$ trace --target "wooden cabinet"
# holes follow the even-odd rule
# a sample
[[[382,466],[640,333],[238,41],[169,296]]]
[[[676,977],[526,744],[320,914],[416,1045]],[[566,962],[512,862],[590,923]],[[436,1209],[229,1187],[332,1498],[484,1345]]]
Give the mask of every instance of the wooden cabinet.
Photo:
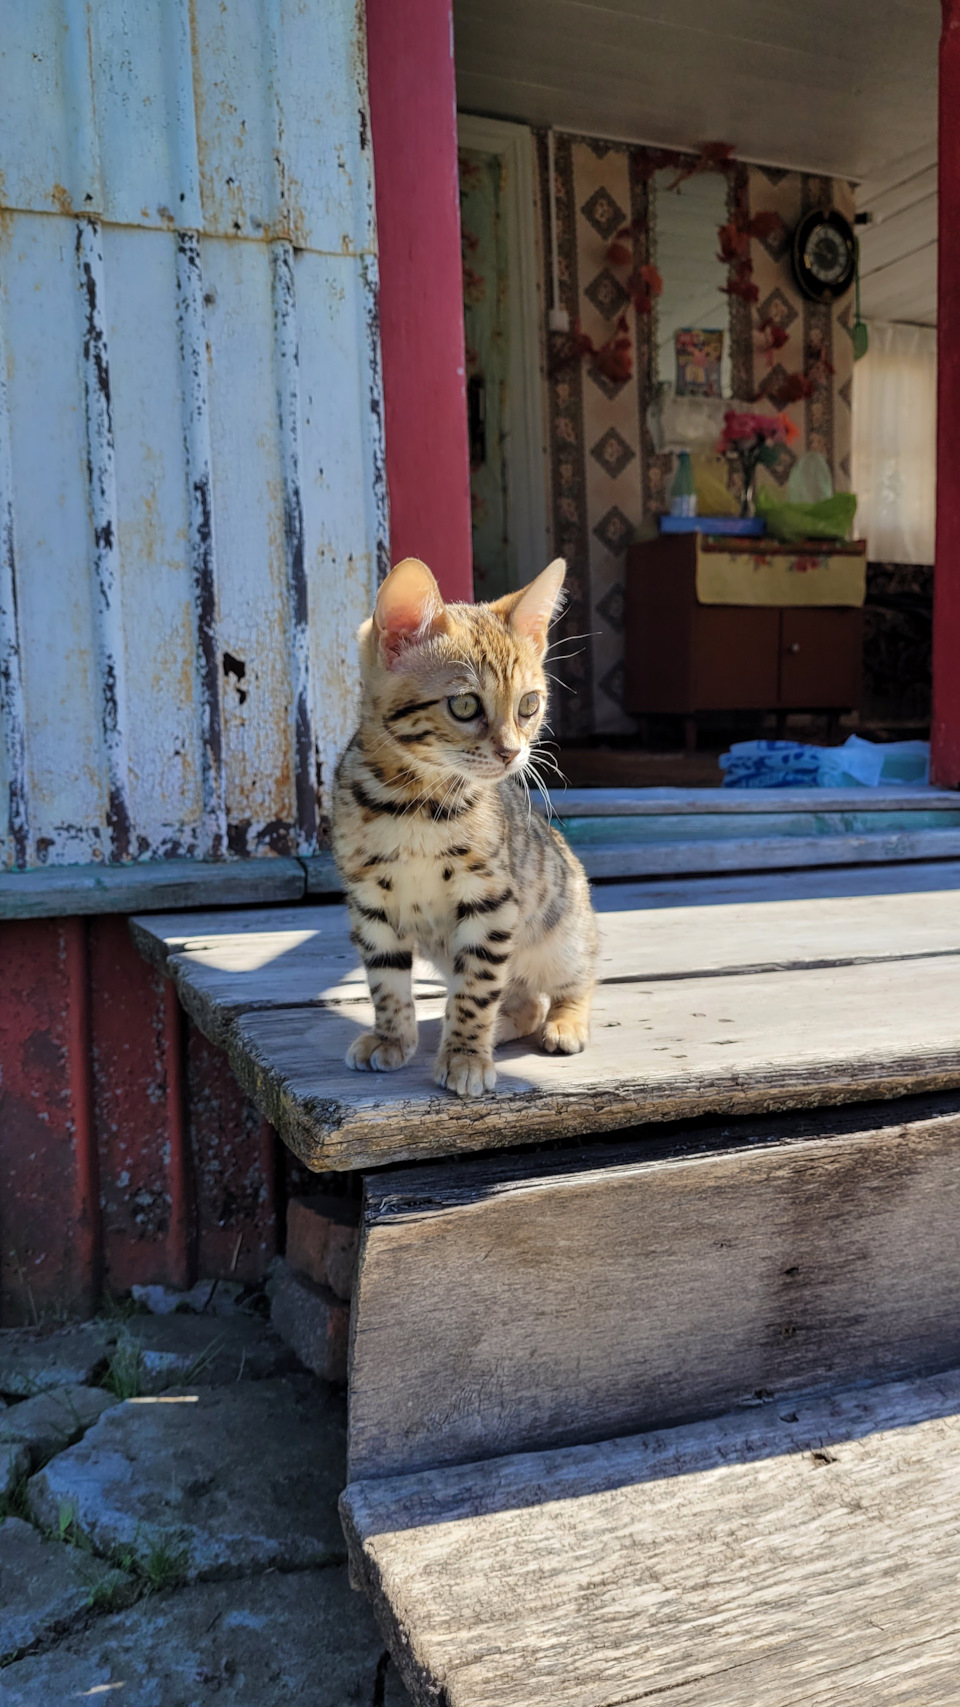
[[[637,714],[673,713],[689,717],[700,711],[739,710],[848,710],[857,707],[860,698],[863,621],[862,604],[702,603],[698,597],[698,580],[709,548],[698,535],[673,535],[632,547],[628,555],[626,589],[625,708]],[[861,542],[805,558],[796,552],[761,542],[756,549],[761,589],[776,589],[778,573],[786,594],[798,591],[789,574],[817,574],[828,593],[834,583],[846,598],[856,598],[856,578],[863,575],[865,548]],[[728,583],[734,585],[736,564],[751,554],[739,541],[734,552],[725,547],[708,562],[711,586],[729,569]],[[746,581],[745,597],[757,588]]]

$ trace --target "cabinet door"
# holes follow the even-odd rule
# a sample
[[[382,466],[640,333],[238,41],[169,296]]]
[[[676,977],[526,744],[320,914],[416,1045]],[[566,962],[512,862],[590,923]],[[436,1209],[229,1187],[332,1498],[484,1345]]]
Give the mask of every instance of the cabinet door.
[[[779,609],[770,607],[697,606],[694,670],[694,710],[766,709],[776,707],[778,681]]]
[[[785,608],[781,614],[780,686],[779,706],[790,709],[850,709],[859,705],[861,681],[863,609]]]

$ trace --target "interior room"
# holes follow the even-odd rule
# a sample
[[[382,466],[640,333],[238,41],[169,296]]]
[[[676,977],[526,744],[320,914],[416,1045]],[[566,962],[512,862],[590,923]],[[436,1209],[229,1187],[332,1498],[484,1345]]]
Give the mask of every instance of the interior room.
[[[573,784],[714,786],[724,779],[717,759],[733,742],[772,737],[835,746],[853,733],[887,742],[928,736],[935,501],[937,8],[900,5],[895,22],[860,0],[787,7],[736,0],[604,5],[568,0],[459,0],[454,9],[475,596],[488,599],[523,583],[553,554],[568,559],[568,605],[557,627],[553,721],[565,773]]]

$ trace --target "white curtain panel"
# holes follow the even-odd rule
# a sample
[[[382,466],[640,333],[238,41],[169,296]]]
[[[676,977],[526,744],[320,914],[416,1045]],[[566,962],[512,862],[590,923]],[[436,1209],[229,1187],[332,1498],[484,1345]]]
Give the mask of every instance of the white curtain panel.
[[[936,329],[902,324],[870,323],[868,354],[854,366],[852,486],[858,497],[857,534],[867,540],[870,560],[932,565],[934,560],[936,429]]]

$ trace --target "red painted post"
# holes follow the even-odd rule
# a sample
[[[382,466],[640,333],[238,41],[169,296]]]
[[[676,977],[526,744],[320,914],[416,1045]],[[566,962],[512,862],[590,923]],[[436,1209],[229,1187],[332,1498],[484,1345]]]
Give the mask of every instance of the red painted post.
[[[938,417],[936,550],[933,634],[933,704],[931,734],[932,780],[944,787],[960,787],[960,0],[942,0],[943,26],[940,47],[939,100]]]
[[[414,554],[430,565],[446,598],[472,600],[472,550],[466,406],[455,91],[451,0],[367,0],[368,67],[379,248],[381,337],[392,561]]]

